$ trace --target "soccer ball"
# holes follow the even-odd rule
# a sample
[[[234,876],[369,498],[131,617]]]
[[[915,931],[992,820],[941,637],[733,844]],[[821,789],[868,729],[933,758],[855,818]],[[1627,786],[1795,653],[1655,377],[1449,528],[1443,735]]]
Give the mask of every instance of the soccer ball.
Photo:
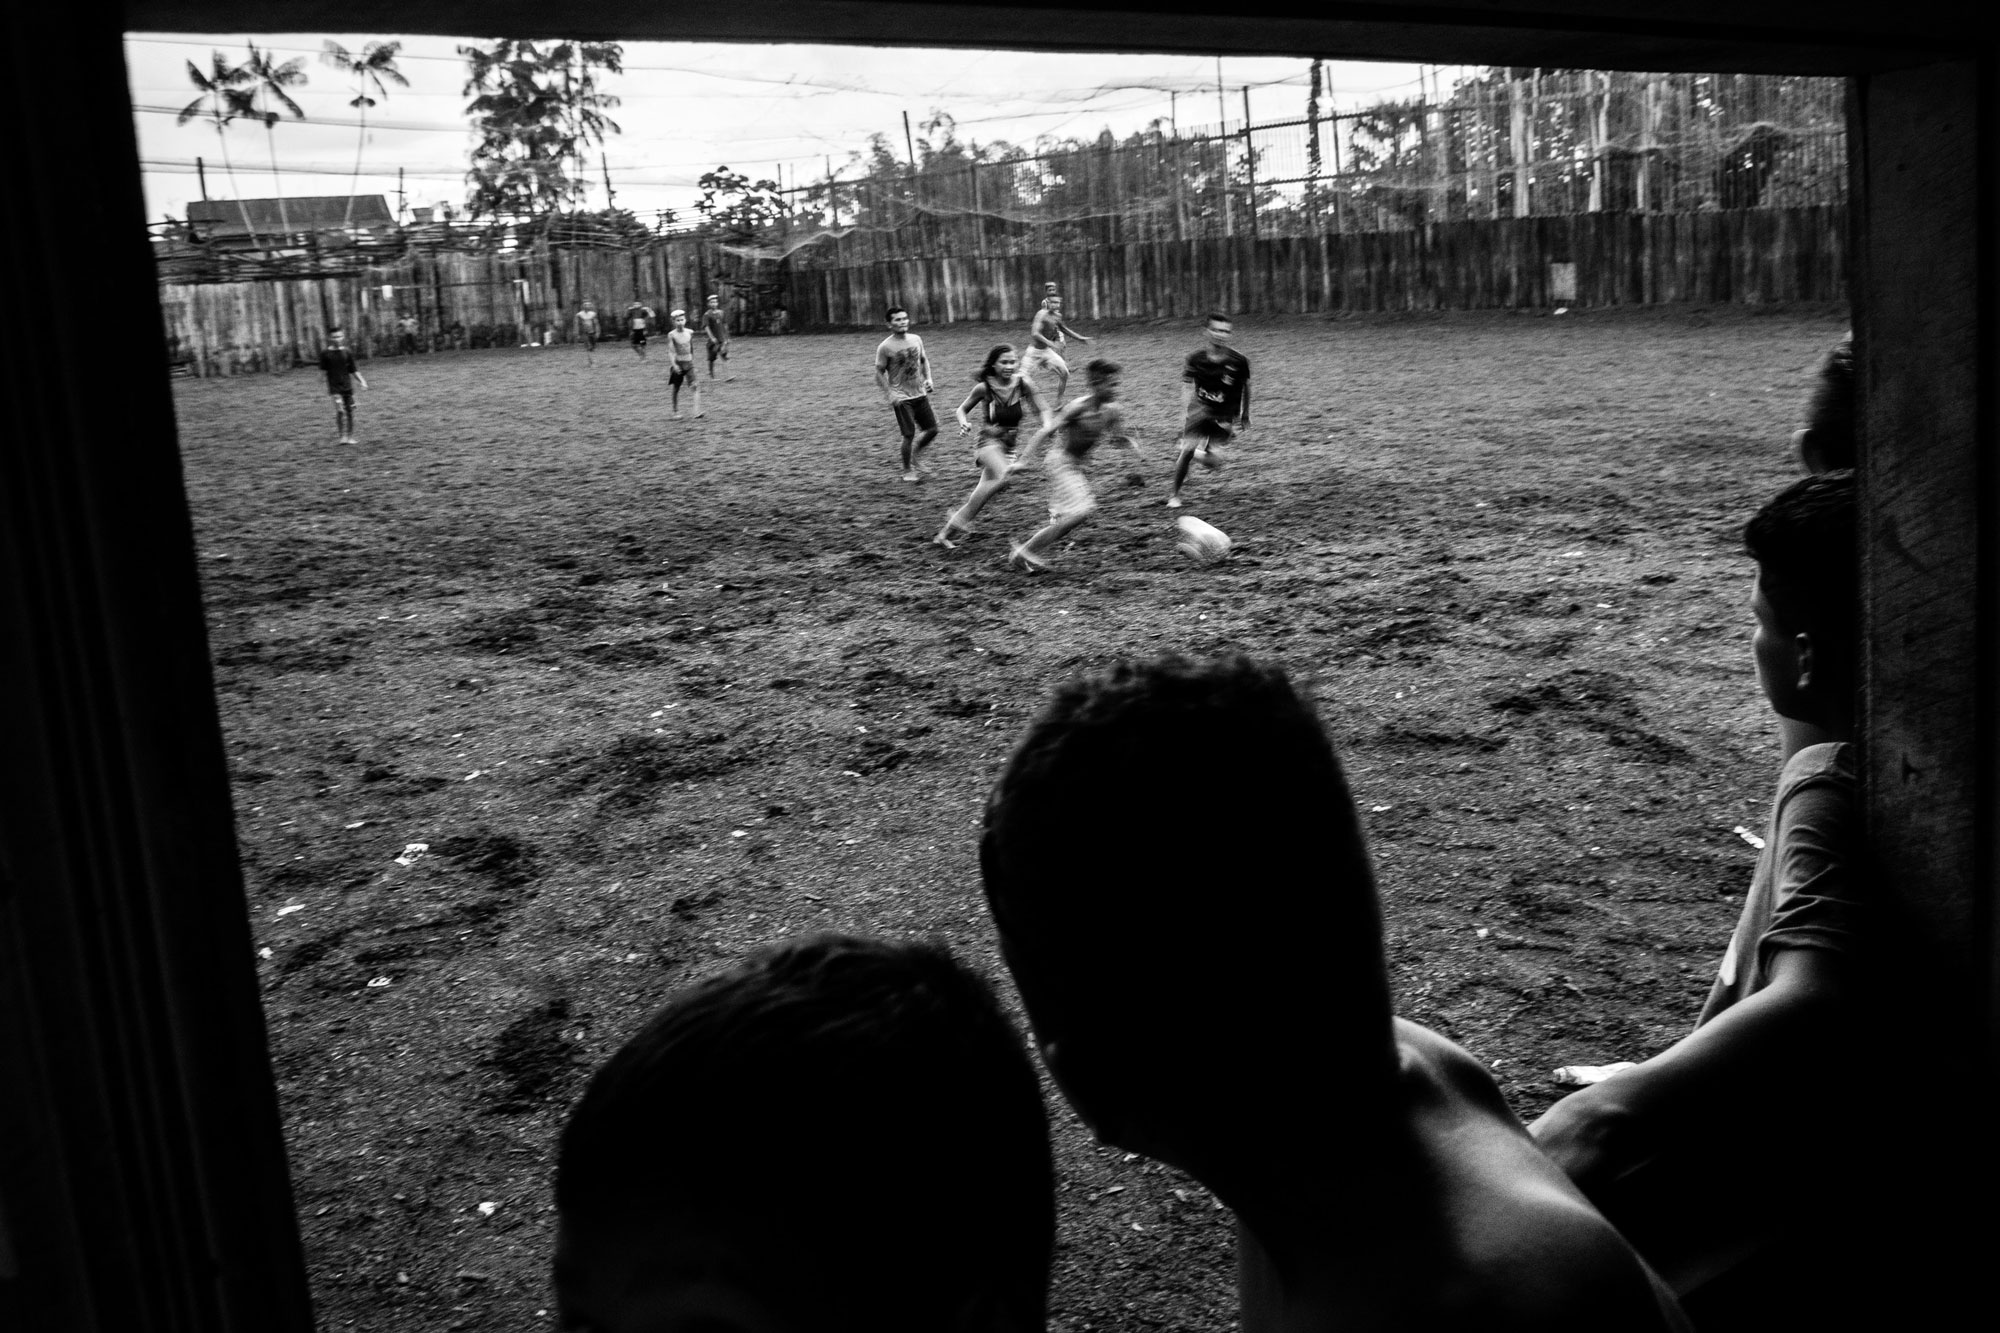
[[[1176,521],[1179,537],[1176,544],[1179,551],[1199,564],[1214,564],[1226,558],[1231,551],[1231,539],[1219,528],[1191,516],[1180,516]]]

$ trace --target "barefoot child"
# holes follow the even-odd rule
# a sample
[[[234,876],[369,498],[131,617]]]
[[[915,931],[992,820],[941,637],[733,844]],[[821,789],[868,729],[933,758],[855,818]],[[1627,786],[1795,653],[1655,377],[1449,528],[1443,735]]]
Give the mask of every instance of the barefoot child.
[[[999,345],[991,348],[976,378],[976,385],[956,411],[962,434],[972,434],[976,427],[969,413],[980,410],[974,459],[982,475],[963,504],[946,515],[944,524],[932,542],[947,549],[955,549],[956,541],[972,534],[974,520],[989,500],[1008,485],[1016,464],[1018,437],[1026,410],[1033,407],[1044,431],[1050,423],[1048,408],[1032,384],[1019,376],[1019,359],[1012,345]]]
[[[706,299],[706,304],[702,316],[702,329],[706,343],[709,376],[712,381],[716,374],[716,362],[719,358],[726,362],[729,356],[729,335],[727,318],[721,307],[719,296],[711,294]],[[733,380],[732,374],[728,379]]]
[[[1074,337],[1078,342],[1089,343],[1090,339],[1068,327],[1062,320],[1062,298],[1057,294],[1055,283],[1049,283],[1044,301],[1032,319],[1029,349],[1023,359],[1022,374],[1032,377],[1039,368],[1047,367],[1056,377],[1056,388],[1049,400],[1059,404],[1070,377],[1069,367],[1062,354],[1068,337]]]
[[[667,334],[670,356],[670,370],[669,383],[672,395],[672,417],[678,419],[682,416],[678,405],[682,384],[688,384],[691,389],[694,409],[693,415],[697,420],[704,415],[701,402],[701,385],[696,369],[693,345],[693,331],[689,328],[685,311],[677,309],[670,313],[672,324]]]
[[[328,332],[329,344],[320,353],[319,364],[325,376],[328,395],[334,400],[339,444],[350,445],[357,443],[355,438],[353,385],[358,384],[365,390],[368,386],[347,346],[344,328],[335,327]]]
[[[911,321],[907,308],[891,306],[885,314],[892,333],[878,345],[875,358],[875,376],[878,387],[895,413],[902,440],[902,481],[915,483],[922,479],[921,463],[923,452],[933,441],[939,429],[928,396],[933,388],[931,368],[921,338],[909,332]]]
[[[1086,393],[1063,408],[1024,448],[1016,465],[1025,466],[1045,439],[1060,429],[1064,440],[1047,452],[1045,467],[1048,474],[1050,522],[1010,551],[1010,565],[1033,574],[1048,570],[1045,554],[1094,512],[1098,505],[1082,466],[1098,443],[1114,442],[1130,450],[1136,459],[1143,456],[1123,430],[1124,411],[1118,400],[1121,367],[1101,357],[1085,364]]]
[[[586,349],[587,364],[594,365],[594,352],[600,336],[599,316],[594,301],[586,298],[575,317],[575,334],[577,339]]]

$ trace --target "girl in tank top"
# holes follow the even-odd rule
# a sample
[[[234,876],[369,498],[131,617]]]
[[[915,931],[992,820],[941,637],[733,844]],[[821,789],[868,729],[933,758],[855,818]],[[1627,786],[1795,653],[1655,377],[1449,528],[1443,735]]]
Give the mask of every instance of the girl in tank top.
[[[977,434],[974,458],[981,471],[980,479],[962,506],[948,513],[933,542],[947,549],[955,549],[958,539],[971,534],[973,520],[989,500],[1007,485],[1015,464],[1019,432],[1029,408],[1039,416],[1041,429],[1046,429],[1051,418],[1043,400],[1032,384],[1020,377],[1020,360],[1012,345],[998,345],[989,351],[971,392],[956,410],[962,435]],[[981,408],[981,419],[976,425],[970,413]]]

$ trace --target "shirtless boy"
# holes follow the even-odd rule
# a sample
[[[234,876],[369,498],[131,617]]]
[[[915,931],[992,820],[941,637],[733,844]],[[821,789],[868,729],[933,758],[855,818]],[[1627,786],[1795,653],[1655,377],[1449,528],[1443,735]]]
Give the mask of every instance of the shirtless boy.
[[[696,368],[693,345],[693,332],[688,326],[686,311],[677,309],[670,313],[672,324],[667,334],[670,356],[669,384],[672,395],[672,418],[679,419],[681,415],[678,405],[682,385],[690,385],[693,398],[693,415],[697,420],[704,415],[701,403],[701,387]]]
[[[1023,358],[1022,375],[1032,378],[1038,367],[1047,366],[1056,377],[1055,391],[1048,401],[1059,404],[1070,377],[1069,367],[1062,354],[1067,338],[1074,337],[1078,342],[1089,343],[1090,339],[1068,327],[1062,320],[1062,299],[1056,292],[1055,284],[1049,283],[1044,301],[1032,320],[1029,347]]]
[[[1207,1185],[1238,1217],[1242,1330],[1668,1330],[1688,1327],[1669,1293],[1619,1234],[1531,1139],[1482,1063],[1443,1036],[1392,1015],[1378,899],[1361,824],[1338,758],[1313,706],[1277,669],[1237,657],[1124,663],[1060,688],[1013,753],[987,804],[980,865],[999,940],[1053,1079],[1100,1142],[1172,1164]],[[1199,787],[1198,809],[1159,797],[1162,780]]]

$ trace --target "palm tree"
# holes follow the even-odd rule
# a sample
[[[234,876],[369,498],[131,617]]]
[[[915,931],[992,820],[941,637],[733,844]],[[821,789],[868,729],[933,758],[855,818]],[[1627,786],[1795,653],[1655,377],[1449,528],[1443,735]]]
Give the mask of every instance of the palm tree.
[[[301,86],[306,83],[303,57],[278,64],[272,52],[261,50],[251,42],[247,61],[241,68],[253,105],[250,114],[265,123],[283,231],[288,239],[292,235],[276,160],[274,128],[280,117],[280,112],[271,108],[273,102],[297,119],[304,119],[304,112],[285,90],[289,86]]]
[[[252,113],[249,93],[244,86],[248,78],[243,68],[230,65],[220,51],[212,51],[211,71],[206,74],[191,61],[187,62],[189,77],[201,94],[177,115],[177,125],[184,125],[196,117],[207,117],[215,127],[220,142],[226,170],[246,230],[254,243],[260,242],[234,179],[233,166],[227,148],[227,127],[235,119]]]
[[[354,79],[358,95],[348,104],[357,110],[361,122],[353,180],[343,226],[350,224],[365,142],[367,110],[379,104],[377,98],[369,96],[370,87],[384,100],[388,96],[385,80],[406,88],[410,84],[395,65],[401,42],[369,42],[357,57],[330,39],[324,42],[323,62]]]

